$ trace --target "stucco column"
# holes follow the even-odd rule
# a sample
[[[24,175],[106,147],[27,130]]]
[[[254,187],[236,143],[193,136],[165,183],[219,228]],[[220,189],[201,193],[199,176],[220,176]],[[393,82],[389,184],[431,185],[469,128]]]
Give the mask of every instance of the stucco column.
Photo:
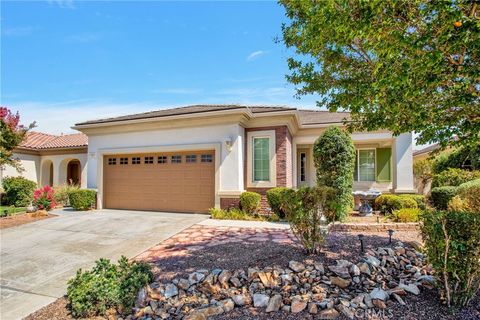
[[[297,145],[295,137],[293,137],[292,140],[292,188],[297,188],[298,183],[297,180],[298,179],[297,176]]]
[[[393,186],[395,193],[408,192],[406,193],[415,192],[414,186],[413,169],[413,161],[412,144],[413,142],[412,133],[405,133],[400,135],[395,138],[395,142],[393,146],[393,158],[395,166],[394,175]]]
[[[87,188],[87,183],[88,169],[87,167],[88,165],[86,160],[80,160],[80,180],[81,180],[80,184],[81,188]]]
[[[55,159],[51,162],[53,162],[53,186],[57,186],[62,184],[66,182],[64,181],[62,181],[63,176],[66,176],[66,172],[65,174],[62,174],[62,170],[65,170],[64,166],[62,166],[62,161],[57,159]]]

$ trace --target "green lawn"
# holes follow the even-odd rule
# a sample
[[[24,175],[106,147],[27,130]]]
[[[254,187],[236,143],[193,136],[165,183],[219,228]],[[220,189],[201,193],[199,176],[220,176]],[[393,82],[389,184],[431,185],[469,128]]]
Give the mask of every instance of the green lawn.
[[[13,215],[19,213],[24,213],[26,210],[26,208],[24,207],[3,206],[0,206],[0,216],[4,216],[4,211],[7,210],[8,214],[6,215]]]

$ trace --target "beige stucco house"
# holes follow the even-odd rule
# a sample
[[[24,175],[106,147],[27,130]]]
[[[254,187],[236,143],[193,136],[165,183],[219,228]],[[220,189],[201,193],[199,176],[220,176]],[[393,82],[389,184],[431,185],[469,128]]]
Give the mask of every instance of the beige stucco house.
[[[88,152],[85,145],[82,153],[56,154],[59,158],[39,152],[35,168],[37,172],[36,179],[40,184],[63,182],[67,176],[62,172],[68,159],[79,159],[81,170],[81,185],[98,190],[98,207],[110,208],[169,211],[180,212],[205,212],[212,207],[227,207],[238,202],[239,195],[246,190],[256,191],[263,194],[270,188],[279,186],[292,187],[315,184],[315,171],[312,153],[313,143],[326,128],[333,125],[340,126],[349,117],[348,113],[333,113],[284,107],[225,105],[198,105],[77,123],[73,128],[88,136]],[[412,155],[412,134],[406,133],[395,137],[388,131],[352,133],[357,153],[354,190],[363,190],[374,188],[384,191],[401,193],[413,192]],[[43,172],[47,159],[53,164],[53,178],[45,179],[49,175]]]

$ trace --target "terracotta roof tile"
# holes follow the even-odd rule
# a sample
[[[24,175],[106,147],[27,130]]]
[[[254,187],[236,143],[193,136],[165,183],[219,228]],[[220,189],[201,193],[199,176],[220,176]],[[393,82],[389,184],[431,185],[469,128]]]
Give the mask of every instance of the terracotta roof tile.
[[[19,147],[21,148],[36,149],[46,149],[65,148],[84,147],[88,145],[88,139],[86,135],[82,133],[70,134],[57,136],[39,132],[28,132],[25,139]]]

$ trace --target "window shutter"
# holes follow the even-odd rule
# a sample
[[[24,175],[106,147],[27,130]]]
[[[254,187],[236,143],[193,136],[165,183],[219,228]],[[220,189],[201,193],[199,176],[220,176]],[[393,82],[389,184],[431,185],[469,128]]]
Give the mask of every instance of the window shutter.
[[[391,169],[391,148],[377,148],[376,151],[376,155],[377,169],[376,167],[377,181],[380,182],[387,182],[391,181],[391,174],[392,176]]]

